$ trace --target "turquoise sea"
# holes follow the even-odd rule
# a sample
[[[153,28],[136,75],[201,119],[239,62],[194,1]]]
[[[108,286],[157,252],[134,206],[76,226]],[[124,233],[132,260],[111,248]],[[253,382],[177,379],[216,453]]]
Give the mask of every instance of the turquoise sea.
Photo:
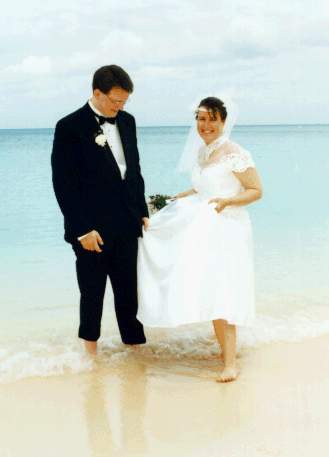
[[[52,190],[50,162],[53,129],[30,129],[26,130],[0,130],[0,285],[0,382],[37,374],[46,375],[67,371],[77,371],[90,368],[83,356],[76,336],[78,319],[78,290],[76,284],[74,258],[71,248],[63,240],[63,221]],[[254,229],[258,318],[254,328],[240,331],[240,347],[246,347],[278,340],[296,340],[329,332],[329,221],[328,198],[329,172],[329,125],[266,125],[260,126],[237,126],[231,137],[252,153],[264,185],[264,198],[249,207]],[[143,127],[138,130],[141,165],[146,185],[146,194],[163,193],[172,194],[190,187],[189,176],[176,174],[175,167],[188,131],[188,127]],[[111,290],[108,286],[103,324],[102,344],[116,354],[121,350],[113,315]],[[195,325],[189,329],[190,340],[188,351],[202,353],[216,348],[203,343],[211,328]],[[165,344],[158,343],[158,352],[169,350],[174,355],[185,353],[183,342],[186,329],[182,328],[174,331]]]

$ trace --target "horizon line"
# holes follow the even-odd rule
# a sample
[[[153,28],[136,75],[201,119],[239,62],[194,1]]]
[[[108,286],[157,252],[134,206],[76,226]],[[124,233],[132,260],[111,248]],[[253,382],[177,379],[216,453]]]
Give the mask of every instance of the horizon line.
[[[249,127],[284,126],[325,126],[329,125],[329,123],[325,123],[319,122],[321,123],[273,123],[241,124],[237,124],[233,127]],[[159,125],[153,124],[155,125],[138,125],[137,128],[167,128],[180,127],[189,128],[191,125],[183,124],[169,124]],[[0,131],[3,130],[54,130],[55,127],[0,127]]]

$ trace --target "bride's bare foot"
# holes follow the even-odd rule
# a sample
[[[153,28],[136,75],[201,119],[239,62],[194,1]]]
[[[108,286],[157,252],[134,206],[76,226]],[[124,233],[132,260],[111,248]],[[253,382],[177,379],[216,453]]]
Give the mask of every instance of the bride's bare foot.
[[[97,355],[97,341],[92,341],[84,340],[85,349],[88,354],[91,355]]]
[[[237,366],[226,366],[228,367],[224,367],[223,371],[221,372],[219,376],[216,380],[216,382],[230,382],[236,380],[236,379],[238,375],[238,369],[235,367]]]

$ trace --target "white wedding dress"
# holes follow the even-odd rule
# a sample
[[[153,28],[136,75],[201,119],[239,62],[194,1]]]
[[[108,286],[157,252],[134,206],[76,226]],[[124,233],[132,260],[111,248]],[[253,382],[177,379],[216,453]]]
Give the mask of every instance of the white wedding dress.
[[[139,240],[138,263],[138,295],[139,305],[137,318],[146,326],[155,327],[173,327],[179,325],[224,318],[231,324],[244,326],[252,323],[254,316],[254,290],[252,234],[250,220],[245,206],[231,206],[218,213],[214,209],[216,205],[207,202],[214,197],[226,198],[235,196],[243,190],[240,182],[233,172],[242,172],[254,165],[250,153],[235,143],[228,141],[221,148],[220,154],[216,160],[202,161],[202,147],[199,152],[199,161],[192,171],[192,184],[197,193],[191,196],[175,200],[151,217],[148,229]]]

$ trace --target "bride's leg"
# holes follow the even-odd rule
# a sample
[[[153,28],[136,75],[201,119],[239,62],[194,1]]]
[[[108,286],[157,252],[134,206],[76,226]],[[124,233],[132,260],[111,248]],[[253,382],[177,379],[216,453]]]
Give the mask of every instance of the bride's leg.
[[[220,360],[224,361],[224,355],[225,335],[225,329],[227,321],[219,319],[213,321],[214,330],[219,344],[221,349]]]
[[[236,365],[236,326],[227,323],[227,321],[220,321],[224,324],[219,324],[219,334],[218,339],[223,337],[224,368],[219,377],[217,381],[220,382],[226,382],[235,380],[237,376],[238,372]],[[216,332],[216,325],[215,330]]]

